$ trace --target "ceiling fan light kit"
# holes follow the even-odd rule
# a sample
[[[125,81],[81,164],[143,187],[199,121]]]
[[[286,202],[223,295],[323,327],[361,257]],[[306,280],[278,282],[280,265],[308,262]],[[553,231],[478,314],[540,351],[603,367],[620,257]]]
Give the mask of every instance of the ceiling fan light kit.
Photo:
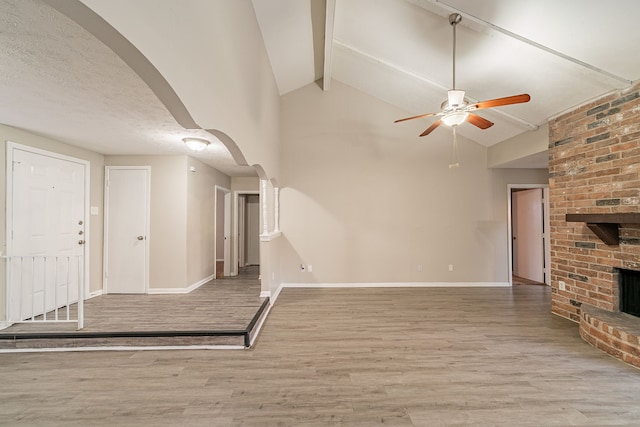
[[[442,124],[452,127],[454,135],[454,145],[452,155],[452,162],[449,167],[456,167],[459,165],[457,161],[457,140],[455,131],[457,126],[467,122],[483,130],[493,126],[494,123],[478,115],[472,113],[476,110],[528,102],[531,97],[527,94],[523,94],[479,102],[471,104],[465,98],[465,90],[456,89],[456,25],[461,22],[462,17],[459,13],[454,13],[449,16],[449,22],[453,30],[453,55],[452,78],[453,88],[447,92],[447,99],[442,103],[440,112],[436,113],[430,113],[399,119],[394,122],[397,123],[409,120],[433,116],[441,118],[435,122],[422,133],[420,137],[428,135],[434,130]]]
[[[469,113],[462,111],[456,111],[458,112],[453,112],[446,115],[442,118],[442,122],[446,125],[451,127],[460,125],[468,119]]]

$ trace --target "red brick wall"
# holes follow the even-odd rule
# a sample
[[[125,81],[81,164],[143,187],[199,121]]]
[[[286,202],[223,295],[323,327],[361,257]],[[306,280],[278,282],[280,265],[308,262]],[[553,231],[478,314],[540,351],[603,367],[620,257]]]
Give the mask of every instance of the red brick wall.
[[[579,321],[580,305],[585,303],[611,311],[618,311],[618,283],[614,268],[640,269],[640,225],[623,225],[620,231],[620,245],[608,246],[601,241],[582,223],[567,223],[564,215],[568,213],[607,213],[640,212],[640,95],[637,87],[607,96],[550,121],[549,141],[551,277],[552,283],[552,312],[575,321]],[[566,290],[559,290],[559,281],[565,282]]]

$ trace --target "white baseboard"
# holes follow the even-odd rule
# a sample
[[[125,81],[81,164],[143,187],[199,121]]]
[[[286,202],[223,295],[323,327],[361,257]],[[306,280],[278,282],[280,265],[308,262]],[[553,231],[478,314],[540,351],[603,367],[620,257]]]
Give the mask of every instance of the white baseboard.
[[[260,296],[260,298],[270,298],[271,296],[271,292],[269,291],[261,291]]]
[[[11,322],[4,321],[0,322],[0,330],[6,329],[7,328],[13,325],[13,323]]]
[[[372,283],[283,283],[281,287],[298,288],[392,288],[415,287],[509,287],[509,282],[374,282]]]
[[[273,305],[277,299],[285,284],[281,284],[272,295],[272,296],[270,299],[271,304]]]
[[[104,293],[102,289],[95,291],[89,293],[85,300],[91,299],[95,297],[101,296]]]
[[[419,287],[425,288],[446,287],[458,288],[489,287],[510,287],[509,282],[377,282],[375,283],[282,283],[273,294],[271,298],[271,304],[274,304],[283,288],[403,288],[410,287],[414,288]]]
[[[148,294],[185,294],[189,293],[203,285],[214,279],[214,275],[211,275],[193,284],[186,288],[151,288],[148,290]]]
[[[253,332],[253,336],[250,341],[250,347],[254,347],[253,346],[259,335],[261,331],[261,329],[269,314],[272,307],[273,307],[273,303],[270,301],[266,308],[265,312],[263,313],[262,314],[259,323],[254,327]]]

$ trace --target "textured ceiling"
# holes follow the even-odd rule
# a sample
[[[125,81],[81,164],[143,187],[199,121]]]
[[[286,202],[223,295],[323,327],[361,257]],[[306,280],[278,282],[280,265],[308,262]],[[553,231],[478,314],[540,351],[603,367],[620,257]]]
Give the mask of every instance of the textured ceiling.
[[[187,154],[200,160],[231,176],[255,176],[253,168],[237,165],[224,145],[203,130],[187,130],[181,127],[149,88],[116,54],[71,20],[38,0],[0,0],[0,73],[0,123],[23,129],[107,155],[131,155],[150,154],[154,155]],[[213,143],[204,152],[194,153],[186,148],[181,138],[194,135],[209,140]]]

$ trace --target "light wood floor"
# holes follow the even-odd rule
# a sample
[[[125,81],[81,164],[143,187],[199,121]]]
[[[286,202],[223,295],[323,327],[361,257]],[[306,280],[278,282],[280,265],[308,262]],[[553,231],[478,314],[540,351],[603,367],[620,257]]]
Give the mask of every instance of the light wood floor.
[[[256,313],[264,299],[260,298],[259,267],[247,267],[240,270],[238,276],[210,281],[188,294],[132,295],[109,294],[93,298],[85,302],[85,327],[82,332],[204,330],[244,329]],[[10,334],[14,332],[67,331],[76,329],[77,323],[67,324],[63,323],[42,325],[28,323],[14,325],[1,331],[0,334]],[[75,304],[71,315],[75,318]]]
[[[476,425],[522,426],[613,425],[640,425],[640,372],[598,351],[579,339],[576,324],[550,314],[550,288],[543,286],[516,286],[512,288],[286,289],[281,292],[254,349],[233,351],[170,351],[25,354],[0,354],[0,425],[121,426],[267,426]]]
[[[515,285],[541,285],[546,286],[546,284],[541,282],[539,282],[525,278],[514,275],[512,277],[512,283]]]

